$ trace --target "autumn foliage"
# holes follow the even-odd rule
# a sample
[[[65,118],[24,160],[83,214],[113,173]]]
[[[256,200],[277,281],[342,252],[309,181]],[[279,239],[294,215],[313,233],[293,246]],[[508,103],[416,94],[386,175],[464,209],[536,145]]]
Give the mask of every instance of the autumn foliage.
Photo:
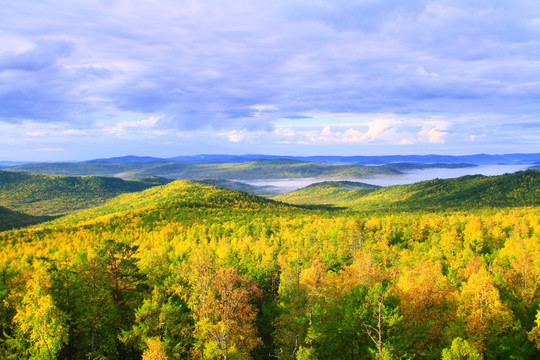
[[[121,195],[99,208],[86,210],[38,227],[0,232],[0,358],[7,359],[297,359],[534,359],[540,355],[540,244],[540,210],[536,207],[489,208],[457,211],[364,213],[294,207],[242,193],[190,182],[179,182],[139,193]]]

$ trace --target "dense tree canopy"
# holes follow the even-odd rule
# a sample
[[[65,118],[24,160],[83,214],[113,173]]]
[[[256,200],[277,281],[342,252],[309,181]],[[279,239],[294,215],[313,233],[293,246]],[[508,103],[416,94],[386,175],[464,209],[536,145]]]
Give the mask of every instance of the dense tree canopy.
[[[46,359],[376,359],[491,359],[510,358],[531,359],[539,357],[540,210],[536,207],[499,207],[433,212],[400,212],[368,213],[299,208],[242,193],[193,182],[176,182],[139,193],[125,194],[100,207],[87,210],[36,227],[0,232],[0,357]]]

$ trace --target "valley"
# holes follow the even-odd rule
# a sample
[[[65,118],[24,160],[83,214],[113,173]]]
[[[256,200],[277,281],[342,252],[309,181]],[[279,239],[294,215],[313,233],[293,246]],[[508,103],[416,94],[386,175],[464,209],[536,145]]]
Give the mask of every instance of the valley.
[[[138,359],[156,347],[169,359],[223,358],[223,343],[231,357],[261,359],[273,356],[290,360],[307,358],[368,359],[384,354],[405,358],[439,359],[457,347],[487,359],[516,357],[533,359],[538,355],[540,288],[540,170],[530,170],[495,176],[476,175],[384,187],[344,180],[315,183],[289,193],[277,195],[271,187],[257,187],[228,180],[178,180],[151,178],[129,181],[113,178],[30,174],[0,171],[2,198],[0,240],[0,328],[0,354],[5,357],[29,351],[37,355],[47,349],[28,341],[21,331],[47,330],[46,340],[60,358],[100,357]],[[47,303],[47,312],[35,313],[37,304]],[[371,337],[380,333],[381,347]],[[260,191],[267,197],[248,193]]]
[[[540,1],[372,1],[325,0],[275,1],[72,1],[28,0],[1,2],[0,39],[0,360],[540,360]]]

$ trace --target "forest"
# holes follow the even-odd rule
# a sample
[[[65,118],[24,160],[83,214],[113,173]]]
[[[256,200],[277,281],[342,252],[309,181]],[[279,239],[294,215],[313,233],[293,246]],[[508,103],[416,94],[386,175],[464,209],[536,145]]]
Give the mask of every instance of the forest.
[[[482,207],[506,207],[538,205],[539,201],[540,178],[538,170],[529,170],[497,176],[489,176],[477,175],[446,179],[437,179],[406,185],[395,185],[381,188],[358,182],[340,181],[328,181],[314,184],[290,193],[275,196],[274,199],[292,204],[305,205],[323,205],[336,206],[363,211],[373,211],[377,210],[392,211],[467,209]]]
[[[143,189],[102,196],[97,203],[62,191],[63,196],[88,204],[45,222],[0,232],[0,358],[5,359],[336,359],[537,359],[540,355],[540,170],[532,170],[494,177],[466,177],[385,188],[363,187],[353,183],[325,183],[272,199],[189,180],[160,183],[155,179]],[[21,214],[8,207],[0,209],[11,215]],[[65,180],[54,177],[56,185]]]
[[[16,211],[20,211],[35,216],[51,216],[62,215],[77,210],[100,205],[111,198],[124,193],[141,191],[154,186],[166,184],[173,180],[155,177],[151,177],[129,181],[111,177],[87,176],[83,177],[20,173],[4,171],[0,170],[0,205]]]
[[[219,178],[231,180],[238,179],[278,179],[316,177],[321,178],[354,178],[373,175],[399,175],[408,170],[432,168],[465,168],[477,166],[466,163],[442,163],[428,164],[407,162],[376,165],[364,165],[356,163],[329,163],[277,158],[279,159],[257,159],[245,161],[215,162],[203,162],[169,161],[163,160],[139,162],[113,162],[106,160],[95,160],[86,162],[40,163],[32,163],[13,166],[4,169],[13,172],[33,172],[47,174],[72,175],[82,176],[87,175],[113,176],[125,179],[132,179],[156,176],[174,179],[190,179]]]

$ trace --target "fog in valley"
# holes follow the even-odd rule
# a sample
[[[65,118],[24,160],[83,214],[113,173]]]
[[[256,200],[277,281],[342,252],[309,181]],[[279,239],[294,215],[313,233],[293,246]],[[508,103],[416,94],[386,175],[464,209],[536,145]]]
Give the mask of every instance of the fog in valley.
[[[271,179],[247,180],[237,180],[237,181],[256,186],[271,186],[275,187],[275,192],[280,193],[290,192],[317,182],[341,180],[345,180],[361,182],[381,186],[386,186],[408,184],[438,178],[443,179],[463,176],[480,174],[489,176],[500,175],[507,173],[511,173],[527,169],[531,165],[486,165],[482,166],[461,168],[454,168],[450,169],[444,168],[433,168],[409,171],[401,175],[384,175],[358,178],[336,179],[308,178],[286,179]]]

